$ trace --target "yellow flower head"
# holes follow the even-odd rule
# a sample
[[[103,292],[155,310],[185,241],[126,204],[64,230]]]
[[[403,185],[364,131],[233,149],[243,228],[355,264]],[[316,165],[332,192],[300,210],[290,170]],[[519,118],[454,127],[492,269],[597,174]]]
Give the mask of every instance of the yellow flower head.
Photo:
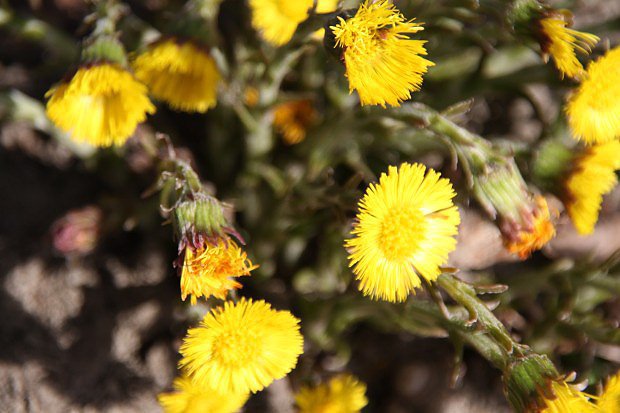
[[[307,128],[317,119],[317,113],[311,101],[306,99],[301,100],[286,102],[279,105],[275,108],[274,115],[274,125],[276,129],[282,136],[285,142],[290,145],[299,143],[305,139]]]
[[[244,91],[243,96],[243,100],[245,104],[249,107],[255,107],[260,101],[260,93],[258,89],[252,86],[248,86]]]
[[[313,0],[249,0],[249,5],[252,12],[252,24],[255,29],[259,31],[265,40],[277,46],[281,46],[289,42],[297,28],[298,24],[304,21],[308,18],[308,11],[313,7]],[[336,10],[338,0],[318,0],[316,11],[318,13],[327,13]]]
[[[367,405],[368,401],[365,395],[366,386],[351,375],[344,374],[333,378],[326,384],[322,384],[314,388],[308,387],[304,387],[296,394],[295,399],[299,409],[299,413],[359,413],[361,409]]]
[[[147,96],[147,88],[118,64],[106,63],[83,65],[75,74],[70,81],[61,83],[47,92],[46,96],[50,98],[47,104],[47,115],[57,127],[70,133],[73,140],[101,147],[124,144],[133,133],[137,125],[145,120],[147,115],[155,112],[155,108]]]
[[[552,381],[551,387],[552,389],[553,397],[543,396],[546,406],[539,412],[544,413],[595,413],[599,411],[594,404],[590,402],[586,394],[573,388],[564,381]]]
[[[249,397],[249,393],[220,393],[208,387],[202,387],[198,386],[192,381],[190,377],[184,375],[175,379],[173,385],[175,392],[163,393],[158,396],[159,402],[163,408],[165,413],[233,413],[239,411]]]
[[[253,269],[257,268],[247,257],[246,253],[231,239],[219,239],[213,243],[207,242],[199,249],[186,248],[181,275],[181,292],[183,302],[190,294],[192,305],[197,303],[197,298],[213,296],[220,299],[225,299],[229,290],[241,288],[241,284],[234,280],[234,277],[247,276]]]
[[[577,31],[569,28],[563,15],[559,14],[553,14],[548,17],[544,18],[539,21],[543,41],[541,43],[542,51],[546,56],[551,55],[555,62],[556,66],[561,73],[563,78],[565,75],[573,78],[582,76],[584,72],[583,67],[576,56],[576,51],[585,54],[590,53],[591,49],[599,40],[597,36],[587,33]]]
[[[572,171],[565,183],[565,203],[569,215],[575,227],[580,234],[589,234],[593,232],[600,211],[603,195],[609,193],[617,183],[616,170],[620,169],[620,142],[615,140],[607,143],[597,145],[587,148],[576,160]]]
[[[330,27],[335,37],[336,46],[343,49],[342,59],[345,65],[350,91],[357,90],[362,105],[399,106],[401,102],[410,98],[412,92],[420,89],[422,82],[422,76],[433,63],[421,56],[427,54],[424,47],[425,41],[409,39],[409,35],[422,31],[422,26],[407,20],[388,0],[373,2],[368,0],[360,6],[355,16],[345,20],[340,17],[338,25]]]
[[[295,367],[298,357],[303,351],[303,338],[299,330],[299,320],[289,312],[273,310],[269,304],[263,301],[253,301],[242,298],[238,303],[226,302],[224,306],[213,310],[205,316],[199,327],[190,329],[180,350],[183,357],[179,364],[190,374],[197,385],[208,386],[221,393],[231,393],[257,392],[268,386],[274,380],[282,378]]]
[[[530,218],[525,226],[519,229],[515,238],[506,241],[506,247],[509,252],[517,254],[521,259],[525,259],[534,251],[541,249],[555,234],[555,228],[551,220],[547,203],[544,197],[540,196],[535,196],[535,208],[531,213],[525,214]]]
[[[608,380],[603,393],[601,395],[597,400],[597,406],[600,410],[601,413],[620,413],[620,372],[618,372]]]
[[[148,50],[138,56],[132,63],[137,77],[147,85],[155,98],[167,102],[172,108],[183,111],[203,113],[217,104],[217,87],[221,77],[214,60],[209,54],[205,47],[201,46],[194,42],[170,38],[155,43],[149,46]]]
[[[420,275],[431,282],[441,274],[439,266],[445,263],[449,253],[455,249],[456,243],[455,237],[460,219],[458,211],[452,200],[455,194],[450,181],[431,169],[426,170],[425,165],[402,163],[399,168],[390,167],[387,174],[382,174],[378,185],[372,183],[359,203],[358,221],[352,232],[353,238],[346,240],[345,245],[349,252],[350,265],[360,283],[359,289],[374,299],[381,299],[393,302],[404,301],[413,290],[421,284]]]
[[[577,139],[582,140],[589,144],[606,142],[620,137],[620,83],[620,46],[607,52],[605,56],[589,64],[585,78],[579,87],[570,97],[566,108],[569,124],[574,135]]]

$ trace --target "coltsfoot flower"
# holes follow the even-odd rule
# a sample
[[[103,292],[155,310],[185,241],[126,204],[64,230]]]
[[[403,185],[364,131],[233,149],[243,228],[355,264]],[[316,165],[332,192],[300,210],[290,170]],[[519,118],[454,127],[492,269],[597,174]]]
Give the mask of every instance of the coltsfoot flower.
[[[620,83],[620,46],[609,51],[605,56],[589,64],[582,83],[569,99],[566,109],[569,124],[575,138],[590,144],[607,142],[620,137]]]
[[[282,136],[285,142],[290,145],[296,144],[304,140],[306,135],[307,130],[317,117],[317,113],[313,105],[311,100],[305,99],[282,103],[276,107],[274,113],[274,124],[275,128]]]
[[[424,45],[427,41],[415,40],[408,37],[424,29],[421,25],[407,20],[393,4],[386,0],[374,1],[367,0],[360,7],[355,15],[347,19],[339,17],[339,23],[330,27],[335,39],[335,46],[343,51],[341,58],[345,65],[350,91],[357,90],[362,105],[399,106],[401,102],[411,98],[411,93],[420,89],[423,80],[422,76],[433,63],[422,56],[427,54]]]
[[[83,208],[70,211],[66,214],[54,222],[51,229],[52,239],[54,247],[57,251],[65,255],[85,255],[91,253],[96,247],[102,235],[104,219],[103,211],[97,206],[91,205]]]
[[[163,408],[165,413],[233,413],[239,411],[249,398],[249,393],[220,393],[211,388],[198,386],[187,375],[175,378],[173,385],[175,392],[158,394],[158,399],[160,404]]]
[[[532,252],[540,249],[549,242],[549,241],[555,234],[555,228],[552,222],[548,206],[544,197],[540,196],[535,196],[534,208],[530,211],[524,211],[523,215],[525,224],[515,231],[513,237],[505,240],[506,248],[509,252],[517,254],[521,260],[530,256]]]
[[[601,413],[620,413],[620,372],[617,372],[614,376],[610,377],[607,382],[604,390],[600,397],[597,398],[596,403],[598,408]]]
[[[439,173],[420,164],[403,163],[398,167],[390,166],[387,174],[381,174],[379,184],[371,184],[360,202],[357,222],[352,232],[353,238],[346,240],[345,245],[349,252],[350,265],[360,282],[359,289],[374,299],[380,299],[393,302],[404,301],[421,283],[420,276],[432,282],[441,274],[440,266],[446,262],[449,253],[455,249],[457,228],[461,218],[451,199],[456,195],[449,180],[441,177]]]
[[[235,277],[248,276],[256,267],[247,257],[246,253],[231,239],[218,238],[213,242],[205,242],[203,246],[196,250],[190,247],[186,247],[181,274],[181,295],[183,302],[189,294],[192,305],[196,304],[197,298],[214,296],[219,299],[225,299],[229,291],[240,288],[241,284],[236,281]]]
[[[299,320],[289,312],[273,310],[267,302],[242,299],[237,303],[226,302],[223,307],[214,309],[204,317],[199,327],[189,330],[180,350],[183,357],[180,364],[199,386],[208,386],[221,393],[240,393],[261,391],[275,380],[283,377],[295,367],[299,356],[303,351],[303,338],[299,330]]]
[[[591,53],[591,48],[599,41],[598,37],[592,34],[582,32],[569,28],[570,24],[566,20],[566,15],[555,12],[539,20],[542,52],[547,59],[550,54],[563,78],[565,75],[573,78],[582,76],[585,73],[582,65],[577,58],[576,51],[585,54]]]
[[[564,201],[569,215],[575,227],[580,234],[588,234],[592,233],[596,224],[604,195],[610,192],[617,184],[616,171],[620,169],[620,142],[616,140],[593,146],[588,148],[575,160],[573,168],[565,183],[565,197]]]
[[[361,409],[367,405],[368,401],[365,395],[366,385],[349,374],[342,374],[331,379],[328,383],[314,387],[304,387],[296,394],[295,399],[300,413],[359,413]]]
[[[584,393],[576,389],[564,381],[552,381],[551,386],[552,390],[552,394],[547,396],[542,396],[545,403],[546,407],[541,410],[541,413],[600,413],[594,404],[590,402],[588,396]]]
[[[267,41],[277,46],[284,45],[290,41],[299,24],[308,18],[308,11],[313,7],[313,0],[296,0],[292,1],[272,0],[249,0],[249,5],[252,12],[252,24],[255,29],[260,32],[263,38]],[[338,0],[318,0],[316,10],[317,13],[327,13],[336,10]]]
[[[217,89],[221,76],[214,60],[210,55],[206,47],[193,40],[172,38],[167,38],[156,42],[149,46],[145,52],[137,56],[132,65],[137,78],[146,84],[154,97],[167,103],[174,109],[182,111],[203,113],[217,104]]]
[[[98,147],[106,147],[114,145],[123,145],[133,133],[139,123],[143,122],[147,115],[155,112],[155,108],[147,96],[147,88],[120,64],[103,62],[82,65],[69,81],[64,81],[48,91],[47,115],[58,128],[70,133],[72,139],[79,142],[85,142]]]
[[[474,175],[474,192],[478,201],[487,212],[489,216],[495,219],[501,232],[505,247],[509,251],[516,254],[522,259],[526,259],[533,252],[543,247],[556,233],[548,206],[544,197],[535,194],[528,188],[515,163],[511,159],[509,162],[495,163],[489,163],[482,172]]]

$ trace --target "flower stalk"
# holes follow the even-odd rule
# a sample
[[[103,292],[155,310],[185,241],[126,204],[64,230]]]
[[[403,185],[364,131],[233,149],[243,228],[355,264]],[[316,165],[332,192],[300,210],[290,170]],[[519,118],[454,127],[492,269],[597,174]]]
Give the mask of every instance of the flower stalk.
[[[514,159],[492,143],[458,125],[442,114],[422,104],[414,103],[395,108],[389,112],[391,117],[418,127],[421,125],[445,140],[460,162],[473,195],[487,213],[491,219],[496,220],[503,237],[505,246],[509,251],[516,254],[522,259],[527,258],[532,252],[541,248],[555,235],[555,229],[551,221],[551,216],[545,199],[530,190],[515,163]]]

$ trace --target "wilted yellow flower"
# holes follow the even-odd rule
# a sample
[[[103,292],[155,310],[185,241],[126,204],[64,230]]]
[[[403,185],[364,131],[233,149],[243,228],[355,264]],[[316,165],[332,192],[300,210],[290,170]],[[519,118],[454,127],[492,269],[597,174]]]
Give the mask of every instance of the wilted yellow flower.
[[[595,413],[599,411],[594,404],[590,402],[588,396],[584,393],[573,388],[563,381],[552,381],[551,385],[554,398],[543,396],[546,403],[546,408],[544,408],[539,412],[544,413]]]
[[[239,411],[249,398],[249,393],[220,393],[211,388],[197,386],[189,377],[184,375],[175,379],[173,385],[175,392],[163,393],[158,396],[159,402],[163,408],[165,413],[233,413]]]
[[[322,384],[313,388],[311,387],[304,387],[296,394],[295,399],[299,409],[299,413],[355,413],[360,412],[363,407],[367,405],[368,401],[365,395],[366,386],[354,377],[348,374],[344,374],[333,378],[326,384]]]
[[[570,97],[566,108],[569,124],[575,137],[589,144],[606,142],[616,138],[620,138],[620,86],[620,46],[607,52],[605,56],[589,64],[585,78],[579,87]]]
[[[576,51],[585,54],[590,53],[591,49],[599,40],[597,36],[571,29],[567,26],[567,22],[562,14],[552,14],[548,17],[544,18],[539,21],[542,37],[541,47],[543,52],[546,56],[550,55],[554,60],[556,66],[563,76],[578,77],[582,75],[584,71],[583,67],[576,56]]]
[[[191,304],[196,304],[197,298],[213,296],[220,299],[225,299],[229,290],[241,288],[241,284],[233,278],[250,275],[250,271],[257,268],[247,257],[246,253],[231,239],[223,239],[219,238],[215,243],[206,242],[203,247],[195,250],[189,247],[185,249],[185,255],[181,275],[181,292],[183,302],[188,295],[191,295]]]
[[[433,63],[421,56],[427,54],[424,46],[425,40],[412,40],[409,36],[423,30],[422,26],[406,19],[388,0],[373,2],[368,0],[360,6],[355,16],[346,20],[340,17],[338,25],[330,27],[335,37],[336,47],[343,49],[342,58],[345,65],[350,91],[357,90],[362,105],[399,106],[401,102],[410,98],[412,92],[420,89],[422,82],[422,76]]]
[[[299,330],[299,320],[289,312],[273,310],[269,304],[263,301],[254,301],[242,298],[238,303],[226,302],[223,307],[211,310],[204,318],[198,328],[190,329],[180,350],[183,357],[180,364],[192,377],[196,384],[210,387],[222,393],[231,393],[257,392],[269,385],[274,380],[282,378],[295,367],[298,357],[303,351],[303,339]]]
[[[70,133],[72,139],[79,142],[84,142],[100,147],[124,144],[133,133],[137,125],[145,120],[147,115],[155,112],[155,108],[147,96],[147,88],[130,73],[118,64],[101,63],[99,64],[90,64],[80,67],[70,81],[61,83],[48,91],[46,97],[50,98],[47,104],[47,114],[57,127]]]
[[[149,46],[147,50],[135,59],[132,64],[137,77],[147,85],[154,97],[168,103],[172,108],[183,111],[203,113],[217,104],[217,87],[221,77],[214,60],[210,55],[206,47],[190,40],[169,38],[157,42]]]
[[[572,171],[565,184],[566,197],[564,201],[569,215],[577,231],[582,234],[590,234],[593,230],[598,218],[603,196],[612,190],[617,183],[616,170],[620,169],[620,142],[616,140],[593,146],[586,149],[576,160]]]
[[[529,224],[519,229],[516,234],[516,238],[512,239],[506,241],[506,247],[509,252],[517,254],[521,259],[525,259],[534,251],[541,249],[555,234],[555,228],[551,220],[547,203],[544,197],[540,196],[535,196],[535,209],[529,215],[531,218]]]
[[[613,376],[609,379],[602,394],[597,400],[596,404],[599,409],[601,413],[620,413],[620,371]]]
[[[252,12],[252,24],[254,28],[260,32],[264,39],[273,44],[279,46],[283,45],[289,42],[297,28],[298,24],[304,21],[308,18],[308,11],[313,7],[313,0],[297,0],[293,1],[271,0],[249,0],[249,5]],[[336,10],[338,0],[318,0],[316,11],[318,13],[327,13]]]
[[[445,263],[449,253],[455,249],[457,228],[461,218],[451,199],[456,195],[450,182],[432,169],[426,169],[425,165],[402,163],[399,168],[390,166],[387,174],[382,174],[378,185],[372,183],[359,203],[360,211],[357,216],[357,222],[352,232],[354,237],[345,241],[349,254],[350,265],[360,283],[359,289],[374,299],[381,299],[394,302],[404,301],[411,292],[421,284],[420,275],[431,282],[441,274],[439,266]]]
[[[300,142],[305,139],[307,128],[317,119],[317,113],[310,99],[299,100],[282,103],[275,108],[274,115],[274,125],[276,129],[282,136],[285,142],[292,145]]]

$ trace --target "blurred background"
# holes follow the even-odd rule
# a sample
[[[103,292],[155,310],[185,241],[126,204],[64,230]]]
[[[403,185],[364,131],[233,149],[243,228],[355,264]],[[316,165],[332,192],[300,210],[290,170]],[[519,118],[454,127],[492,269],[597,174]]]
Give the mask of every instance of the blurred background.
[[[320,40],[298,47],[270,48],[262,44],[251,26],[248,6],[241,0],[223,0],[217,19],[220,53],[230,66],[215,108],[203,115],[175,112],[162,104],[123,149],[96,150],[74,144],[45,117],[45,93],[77,64],[81,39],[90,31],[84,21],[93,5],[81,0],[0,0],[0,412],[159,412],[156,395],[169,389],[176,374],[177,350],[187,328],[199,319],[206,306],[191,307],[179,300],[178,276],[172,266],[177,250],[170,226],[162,225],[158,197],[146,193],[157,179],[157,168],[136,141],[157,131],[165,133],[219,199],[229,203],[236,227],[246,239],[248,255],[261,267],[243,280],[242,296],[262,298],[301,317],[306,349],[295,371],[249,400],[244,412],[290,412],[294,391],[310,377],[324,377],[346,369],[368,384],[369,412],[508,412],[499,373],[473,351],[465,349],[462,360],[442,329],[411,321],[407,306],[372,302],[360,295],[347,265],[343,243],[364,187],[392,164],[415,160],[441,171],[455,183],[462,218],[457,249],[449,259],[465,279],[508,284],[511,290],[494,298],[495,313],[516,337],[552,358],[563,372],[574,370],[593,383],[616,371],[620,363],[620,337],[615,329],[620,315],[619,282],[602,291],[587,283],[588,275],[603,269],[615,274],[620,242],[620,190],[606,197],[597,229],[591,237],[578,236],[565,216],[559,218],[556,238],[528,261],[520,262],[504,250],[498,228],[468,196],[464,179],[444,146],[422,129],[404,130],[373,119],[373,110],[363,109],[349,92],[342,65],[325,51]],[[459,125],[512,150],[526,180],[531,159],[542,140],[568,134],[561,108],[573,84],[542,61],[535,47],[510,36],[493,4],[478,8],[472,0],[411,1],[395,1],[405,16],[424,23],[429,59],[436,63],[413,98],[440,111],[465,101],[467,109],[458,114]],[[125,1],[131,11],[120,26],[123,42],[130,52],[138,50],[174,19],[184,2],[168,0]],[[620,43],[620,2],[608,0],[552,1],[553,6],[572,9],[576,27],[604,38],[592,56]],[[291,145],[273,125],[273,104],[280,99],[309,99],[314,111],[303,142]],[[248,90],[274,94],[278,98],[265,104],[248,102]],[[294,63],[279,73],[277,65],[285,54],[299,53]],[[550,197],[549,202],[561,211],[561,204]]]

